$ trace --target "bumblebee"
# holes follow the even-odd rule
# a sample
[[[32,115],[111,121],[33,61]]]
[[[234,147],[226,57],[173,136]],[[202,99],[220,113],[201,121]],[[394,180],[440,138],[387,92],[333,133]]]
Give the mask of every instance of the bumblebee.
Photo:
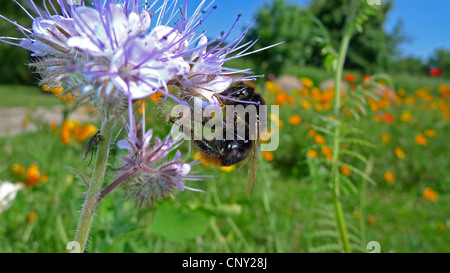
[[[247,194],[250,196],[255,183],[257,167],[258,151],[259,145],[256,137],[250,137],[250,126],[255,126],[255,123],[251,122],[253,120],[248,112],[240,124],[245,124],[245,135],[243,136],[238,134],[237,125],[239,122],[239,117],[235,116],[233,124],[234,128],[233,139],[226,139],[227,124],[224,121],[223,132],[223,140],[204,140],[194,140],[197,150],[201,153],[201,158],[216,165],[225,166],[230,166],[250,158],[250,163],[247,190]],[[222,103],[225,113],[228,105],[236,106],[241,105],[245,108],[249,105],[266,105],[265,101],[261,95],[255,92],[254,86],[246,82],[240,81],[235,83],[218,95],[218,99]],[[259,107],[256,107],[256,131],[258,131],[258,125],[260,117]]]

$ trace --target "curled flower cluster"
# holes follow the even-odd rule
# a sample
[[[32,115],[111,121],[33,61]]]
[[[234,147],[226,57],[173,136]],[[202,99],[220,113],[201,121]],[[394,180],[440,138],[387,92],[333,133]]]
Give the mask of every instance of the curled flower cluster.
[[[138,137],[135,123],[136,101],[154,95],[172,99],[179,104],[189,104],[192,97],[199,97],[211,104],[219,104],[216,94],[225,91],[233,82],[253,80],[258,76],[254,75],[231,78],[232,74],[249,74],[250,70],[237,70],[224,67],[224,62],[256,52],[248,50],[257,42],[252,41],[241,44],[251,25],[242,32],[242,25],[238,24],[240,15],[228,31],[223,33],[216,39],[208,40],[199,27],[211,14],[215,7],[212,0],[198,1],[198,6],[192,14],[188,14],[188,0],[179,6],[177,1],[165,0],[142,4],[137,0],[93,0],[92,4],[69,5],[63,0],[43,0],[43,10],[31,0],[28,6],[39,16],[33,17],[25,7],[20,6],[33,21],[31,30],[0,15],[0,17],[14,24],[23,34],[24,38],[0,37],[0,41],[22,47],[32,52],[34,59],[32,65],[42,77],[40,84],[63,90],[61,95],[77,95],[77,101],[87,100],[99,108],[102,117],[128,114],[127,128],[129,129],[127,139],[120,141],[118,146],[127,150],[130,155],[124,157],[125,164],[118,179],[109,186],[108,191],[125,181],[124,176],[134,176],[134,182],[127,184],[133,194],[141,201],[153,200],[153,196],[167,197],[172,189],[185,190],[182,180],[187,178],[193,164],[183,162],[178,151],[173,159],[161,164],[155,164],[167,157],[169,152],[177,148],[180,142],[166,138],[162,141],[156,139],[153,146],[149,145],[152,134],[151,129]],[[169,86],[174,86],[175,92],[169,91]],[[140,115],[145,115],[145,111],[139,110]]]
[[[172,196],[171,191],[176,190],[184,191],[186,189],[200,191],[184,185],[183,180],[201,180],[205,176],[195,175],[189,175],[192,166],[198,164],[198,160],[186,163],[182,160],[180,151],[176,151],[174,157],[170,160],[166,160],[169,153],[177,149],[180,144],[182,139],[179,137],[171,140],[169,135],[162,140],[156,137],[153,146],[150,146],[150,142],[153,132],[151,129],[144,134],[142,143],[138,146],[136,142],[127,139],[118,142],[119,147],[126,149],[130,151],[129,155],[122,157],[126,165],[118,170],[120,174],[119,179],[115,181],[118,184],[123,182],[128,194],[135,197],[138,200],[140,207],[144,202],[153,204],[154,198]],[[118,185],[111,184],[111,188]],[[106,191],[110,190],[107,187]],[[132,178],[127,181],[128,178]]]

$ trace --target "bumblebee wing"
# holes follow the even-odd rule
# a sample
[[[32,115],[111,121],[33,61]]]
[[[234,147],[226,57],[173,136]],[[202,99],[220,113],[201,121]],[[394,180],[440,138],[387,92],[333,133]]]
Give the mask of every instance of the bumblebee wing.
[[[254,145],[252,153],[250,160],[250,164],[249,169],[248,178],[246,190],[247,195],[250,199],[256,180],[257,166],[259,145],[258,141],[254,141]]]

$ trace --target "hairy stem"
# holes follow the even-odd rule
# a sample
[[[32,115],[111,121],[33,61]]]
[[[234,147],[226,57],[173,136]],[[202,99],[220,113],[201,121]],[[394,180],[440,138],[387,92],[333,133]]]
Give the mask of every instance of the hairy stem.
[[[340,200],[339,179],[339,170],[338,166],[340,143],[341,127],[336,125],[334,132],[333,158],[332,159],[332,181],[333,201],[339,230],[342,244],[345,252],[350,253],[351,251],[347,232],[343,211]],[[344,36],[340,46],[338,64],[337,70],[335,76],[335,92],[334,115],[335,119],[339,121],[339,117],[341,105],[341,100],[340,95],[342,74],[349,43],[351,36],[348,32]]]
[[[99,196],[104,180],[106,168],[108,160],[112,134],[114,128],[115,120],[112,118],[107,117],[102,123],[101,132],[103,136],[103,140],[98,145],[94,169],[93,171],[92,178],[81,214],[78,225],[74,241],[77,241],[80,245],[80,251],[84,252],[92,223]]]

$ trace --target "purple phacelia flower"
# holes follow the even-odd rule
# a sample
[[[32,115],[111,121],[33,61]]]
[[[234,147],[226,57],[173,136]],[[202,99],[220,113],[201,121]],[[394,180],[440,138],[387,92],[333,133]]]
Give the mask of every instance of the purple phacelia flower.
[[[126,150],[128,155],[122,156],[123,166],[118,169],[118,178],[102,191],[100,199],[107,194],[113,189],[119,185],[123,186],[127,195],[134,197],[140,207],[144,203],[153,204],[155,198],[165,200],[169,196],[173,198],[172,192],[177,190],[182,192],[186,189],[194,191],[202,191],[185,185],[183,181],[201,181],[205,176],[193,174],[191,171],[192,166],[198,164],[198,160],[187,163],[181,159],[181,151],[176,151],[172,159],[167,160],[169,153],[176,150],[182,143],[182,139],[181,134],[174,138],[170,134],[162,140],[155,136],[153,145],[149,145],[153,135],[152,128],[144,133],[141,140],[127,138],[118,142],[118,147]]]

